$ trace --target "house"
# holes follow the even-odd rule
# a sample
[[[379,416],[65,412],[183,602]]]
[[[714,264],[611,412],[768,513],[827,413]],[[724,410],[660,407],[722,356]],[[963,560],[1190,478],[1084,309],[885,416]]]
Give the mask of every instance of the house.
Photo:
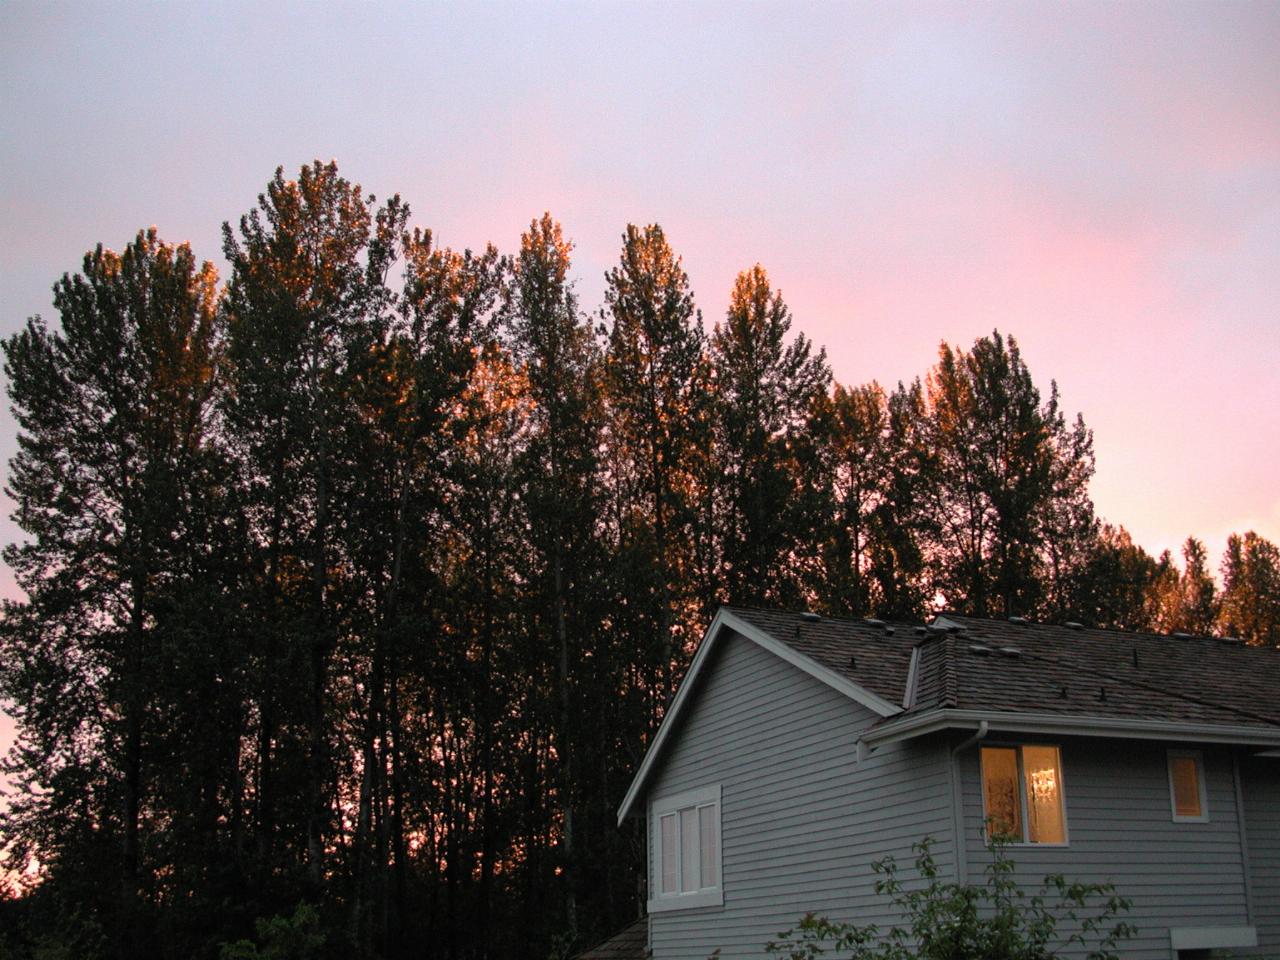
[[[1231,955],[1280,956],[1280,652],[1216,638],[1141,634],[943,615],[927,627],[725,607],[710,626],[619,810],[619,822],[644,817],[648,839],[648,946],[656,960],[762,957],[764,945],[808,911],[863,924],[891,925],[898,919],[873,889],[872,862],[890,854],[909,865],[912,843],[928,836],[944,876],[980,884],[989,858],[987,817],[1022,839],[1008,851],[1022,881],[1036,890],[1046,873],[1113,884],[1134,903],[1126,917],[1140,932],[1121,947],[1125,957],[1175,959],[1220,950]]]

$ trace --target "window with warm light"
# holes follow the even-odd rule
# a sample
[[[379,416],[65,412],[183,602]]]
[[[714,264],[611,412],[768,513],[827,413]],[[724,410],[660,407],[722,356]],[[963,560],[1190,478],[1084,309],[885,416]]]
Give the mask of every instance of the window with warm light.
[[[720,841],[720,787],[714,786],[654,800],[651,809],[652,849],[655,862],[653,871],[655,890],[648,904],[651,912],[722,904]]]
[[[1014,746],[984,746],[981,750],[981,764],[984,812],[988,836],[1006,836],[1019,843],[1066,844],[1066,835],[1060,753],[1056,745],[1018,745]]]
[[[1176,822],[1207,822],[1208,818],[1202,755],[1197,751],[1168,751],[1168,767],[1172,812],[1172,819]]]

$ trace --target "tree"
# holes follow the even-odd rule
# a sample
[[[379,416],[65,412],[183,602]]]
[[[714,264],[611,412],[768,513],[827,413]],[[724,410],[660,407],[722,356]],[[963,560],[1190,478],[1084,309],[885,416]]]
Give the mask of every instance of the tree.
[[[1251,644],[1280,647],[1280,552],[1274,544],[1250,530],[1242,536],[1233,533],[1229,538],[1222,562],[1223,587],[1219,617],[1219,628],[1224,634],[1236,636]]]
[[[185,642],[180,611],[200,581],[199,557],[190,553],[214,466],[206,427],[216,389],[221,342],[215,269],[198,264],[187,245],[167,246],[153,230],[140,233],[121,255],[99,246],[84,258],[82,274],[64,276],[53,291],[61,329],[51,330],[37,317],[4,343],[9,392],[19,429],[19,451],[10,464],[9,492],[18,506],[14,517],[30,539],[4,551],[28,600],[7,603],[0,641],[0,693],[14,705],[21,746],[6,769],[20,787],[3,818],[10,867],[21,870],[33,857],[70,892],[79,882],[99,891],[84,901],[107,909],[120,953],[141,949],[147,923],[138,913],[139,897],[155,890],[143,856],[144,818],[160,776],[147,767],[167,718],[159,718],[171,650]],[[119,901],[103,904],[99,880],[110,864],[117,864]]]
[[[1125,527],[1103,524],[1094,541],[1084,567],[1078,577],[1067,619],[1075,619],[1088,625],[1112,629],[1141,631],[1154,629],[1155,610],[1153,596],[1160,574],[1160,567],[1155,559],[1133,541]]]
[[[786,343],[792,317],[779,291],[774,291],[763,268],[758,265],[737,275],[725,321],[717,324],[711,337],[711,361],[715,372],[714,409],[714,443],[719,507],[716,526],[721,543],[719,554],[728,601],[737,604],[794,603],[800,598],[800,579],[792,572],[801,554],[816,545],[818,530],[802,469],[807,461],[800,455],[817,426],[817,417],[831,381],[824,350],[812,355],[810,342],[802,334]]]
[[[918,439],[923,416],[919,384],[901,387],[888,397],[877,382],[853,389],[836,385],[823,419],[828,462],[825,466],[831,497],[829,529],[822,537],[822,563],[815,590],[825,608],[837,616],[870,616],[916,620],[923,615],[924,599],[922,589],[923,559],[920,547],[924,532],[916,505],[920,498],[922,452]]]
[[[612,837],[611,808],[600,766],[617,764],[610,751],[596,745],[599,716],[612,710],[600,691],[621,687],[624,678],[601,638],[606,596],[599,573],[608,563],[599,535],[603,519],[599,456],[603,430],[601,349],[590,324],[581,313],[569,277],[571,246],[559,225],[546,213],[524,233],[514,265],[508,314],[512,349],[522,371],[532,406],[530,434],[519,468],[528,511],[532,585],[532,634],[547,641],[544,649],[554,657],[556,716],[554,739],[559,769],[555,788],[561,815],[560,858],[564,890],[565,934],[571,942],[579,936],[579,899],[588,900],[587,921],[591,933],[604,932],[592,923],[611,911],[599,901],[610,892],[584,881],[583,873],[595,862],[620,856]],[[579,850],[584,838],[595,841],[594,849]],[[578,825],[583,816],[592,819],[585,830]]]
[[[643,665],[640,683],[646,691],[647,731],[654,732],[691,636],[690,621],[704,599],[693,595],[700,496],[699,485],[708,438],[706,401],[709,371],[704,354],[705,339],[687,275],[659,226],[626,227],[619,264],[607,273],[604,318],[609,322],[603,380],[606,409],[605,466],[612,501],[609,508],[621,601],[622,632],[640,644]]]
[[[1155,603],[1154,627],[1166,633],[1183,632],[1201,635],[1211,634],[1217,621],[1219,605],[1216,586],[1207,565],[1207,554],[1203,543],[1193,537],[1188,537],[1182,548],[1184,564],[1183,571],[1179,572],[1167,552],[1161,557],[1160,566],[1153,588]]]
[[[317,893],[324,879],[326,851],[334,824],[328,691],[330,666],[351,607],[350,566],[339,552],[340,530],[359,467],[352,450],[337,445],[355,414],[351,394],[370,313],[381,301],[378,288],[384,264],[370,255],[373,199],[339,175],[335,163],[304,165],[297,180],[286,180],[279,168],[255,208],[239,221],[239,236],[224,224],[224,252],[232,270],[225,301],[233,376],[223,412],[241,471],[244,507],[259,554],[261,612],[257,709],[259,764],[257,828],[265,852],[273,846],[278,811],[273,776],[279,750],[300,749],[305,775],[298,801],[302,843],[289,849],[305,866],[309,884]],[[276,742],[295,719],[302,721],[303,742],[277,747]],[[291,681],[303,692],[300,704],[292,699]]]
[[[926,507],[937,536],[929,551],[937,588],[949,606],[980,617],[1035,613],[1065,566],[1054,545],[1071,540],[1085,541],[1094,523],[1086,486],[1093,473],[1092,437],[1080,418],[1069,428],[1061,412],[1055,383],[1043,404],[1015,340],[996,332],[975,342],[971,352],[956,351],[944,343],[927,383],[929,473]]]

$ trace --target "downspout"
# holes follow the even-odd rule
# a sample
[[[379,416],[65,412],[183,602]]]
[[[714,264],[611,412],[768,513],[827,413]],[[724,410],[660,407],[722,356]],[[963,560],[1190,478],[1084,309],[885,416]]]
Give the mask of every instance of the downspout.
[[[959,762],[959,754],[985,738],[989,729],[988,721],[982,719],[975,734],[950,750],[950,758],[953,810],[953,839],[956,882],[963,885],[966,881],[967,873],[967,854],[964,832],[963,803]]]
[[[1233,782],[1238,826],[1238,833],[1242,865],[1242,875],[1244,886],[1246,917],[1246,923],[1250,925],[1254,924],[1254,912],[1250,854],[1247,836],[1245,811],[1239,760],[1239,749],[1232,749]]]

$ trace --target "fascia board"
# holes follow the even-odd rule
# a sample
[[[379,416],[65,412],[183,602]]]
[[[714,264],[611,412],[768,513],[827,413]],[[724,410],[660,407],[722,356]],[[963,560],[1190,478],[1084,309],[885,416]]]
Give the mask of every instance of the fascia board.
[[[1105,737],[1123,739],[1177,740],[1272,747],[1280,746],[1280,727],[1270,729],[1246,726],[1100,717],[1063,716],[1050,714],[1008,713],[968,710],[939,710],[893,722],[878,730],[868,732],[862,739],[872,747],[917,737],[948,728],[976,729],[983,721],[994,731]]]
[[[721,608],[706,631],[692,662],[618,810],[617,816],[619,826],[631,815],[647,781],[696,684],[697,679],[724,629],[728,628],[860,704],[882,717],[889,717],[902,712],[902,708],[890,703],[872,692],[799,653],[770,635],[735,616],[725,608]]]

